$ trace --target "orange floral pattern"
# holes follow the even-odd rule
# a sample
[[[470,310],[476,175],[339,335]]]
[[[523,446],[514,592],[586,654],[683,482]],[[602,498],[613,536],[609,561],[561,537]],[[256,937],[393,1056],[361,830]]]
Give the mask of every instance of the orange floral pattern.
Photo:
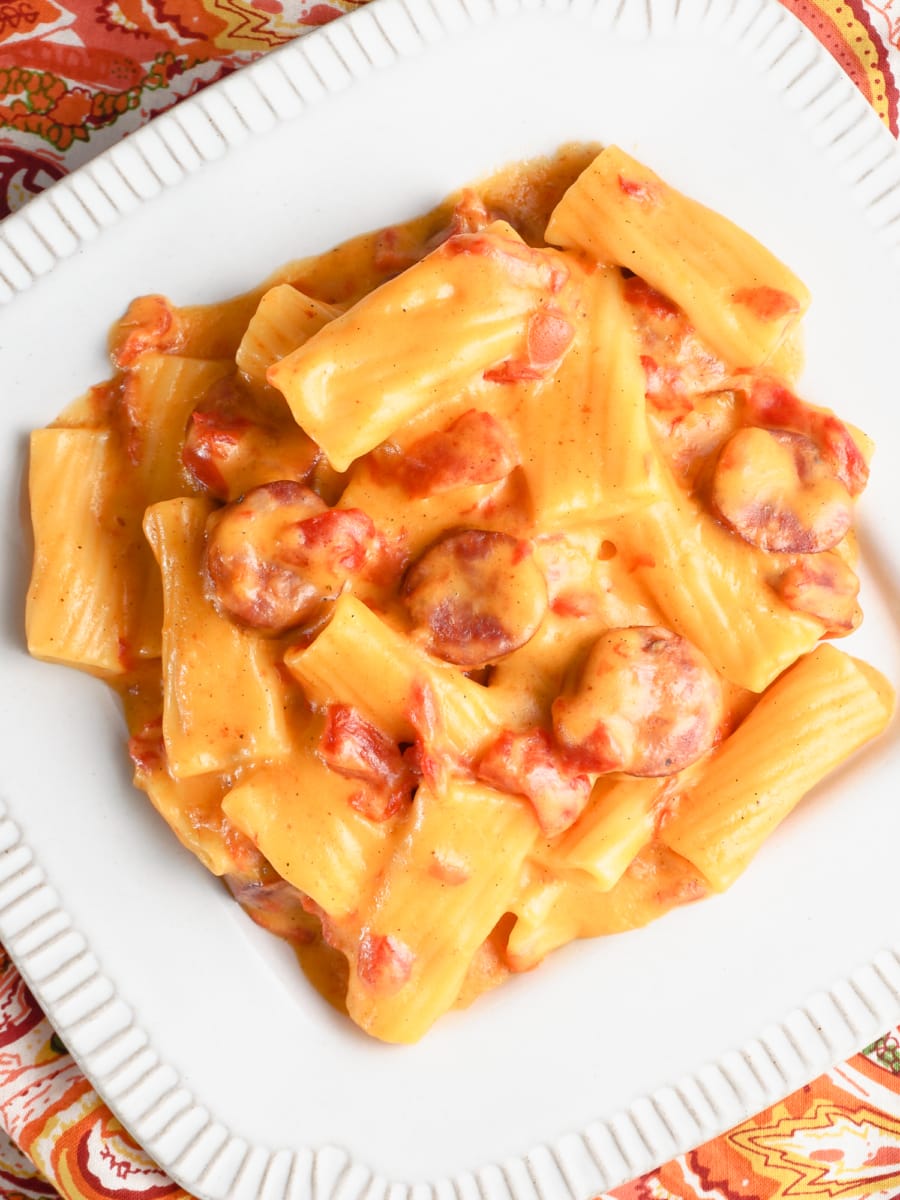
[[[49,184],[193,92],[297,36],[358,6],[366,0],[252,0],[97,0],[91,5],[51,0],[0,0],[0,217],[16,209]]]
[[[90,5],[71,0],[0,0],[0,217],[17,208],[50,183],[188,95],[270,50],[363,4],[366,0],[94,0]],[[889,127],[897,132],[897,95],[889,60],[900,39],[890,0],[782,0],[827,46]]]
[[[900,1028],[806,1086],[718,1138],[607,1194],[598,1200],[897,1200],[900,1195]],[[0,1197],[34,1200],[59,1194],[66,1200],[193,1200],[186,1192],[159,1170],[116,1120],[77,1069],[10,962],[0,951],[0,1120],[10,1136],[0,1142]],[[45,1180],[52,1179],[58,1194]]]
[[[192,93],[276,47],[363,4],[367,0],[90,0],[0,0],[0,216],[7,214],[89,158]],[[898,1028],[803,1089],[716,1139],[609,1193],[609,1200],[900,1200],[900,1032]],[[14,1200],[192,1200],[148,1158],[114,1118],[79,1071],[0,946],[0,1198]],[[830,51],[891,131],[897,134],[898,98],[894,72],[900,59],[900,11],[891,0],[782,0]]]
[[[876,24],[883,16],[883,10],[873,11],[859,0],[783,0],[783,4],[817,36],[868,100],[880,117],[896,136],[898,132],[897,92],[890,66],[890,42],[883,41],[876,30]],[[893,0],[887,0],[888,9]]]
[[[900,1191],[900,1073],[896,1059],[883,1051],[890,1044],[897,1048],[896,1034],[891,1034],[797,1092],[725,1134],[611,1194],[618,1200],[659,1200],[715,1197],[721,1200],[865,1200],[897,1200]]]

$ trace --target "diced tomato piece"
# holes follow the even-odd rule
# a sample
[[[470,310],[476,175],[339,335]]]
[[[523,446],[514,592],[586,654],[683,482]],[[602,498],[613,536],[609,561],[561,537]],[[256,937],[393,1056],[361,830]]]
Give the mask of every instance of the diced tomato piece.
[[[554,367],[561,359],[574,338],[574,329],[571,323],[560,310],[549,307],[540,310],[529,319],[527,331],[527,349],[529,362],[539,369],[546,371]]]
[[[377,271],[394,274],[404,271],[416,261],[416,256],[410,248],[401,244],[399,231],[396,227],[390,226],[379,231],[375,237],[373,252],[373,264]]]
[[[773,427],[803,434],[813,441],[838,478],[844,483],[851,495],[859,495],[867,485],[869,470],[866,460],[848,427],[832,412],[809,405],[784,385],[773,379],[758,379],[753,382],[748,395],[748,407],[754,423],[764,427]]]
[[[445,430],[436,431],[416,441],[402,454],[383,449],[372,457],[373,470],[379,477],[396,481],[412,499],[438,494],[455,488],[498,481],[506,477],[519,462],[518,453],[511,437],[501,422],[492,414],[472,409],[462,415]]]
[[[409,771],[398,745],[369,721],[354,707],[342,703],[327,706],[325,726],[319,744],[321,755],[332,768],[348,776],[378,782],[382,781],[395,785],[408,779]]]
[[[662,319],[678,315],[679,311],[678,306],[638,276],[630,276],[624,280],[623,291],[624,297],[629,304],[657,318]]]
[[[477,765],[478,777],[500,790],[525,796],[531,801],[542,829],[548,837],[556,836],[572,825],[586,806],[593,783],[588,775],[571,769],[562,753],[544,729],[534,729],[523,733],[505,731],[488,747]]]
[[[447,236],[455,236],[461,233],[473,233],[478,232],[487,226],[495,219],[495,215],[488,210],[482,198],[471,189],[466,188],[454,207],[449,226]]]
[[[128,752],[137,773],[148,773],[165,765],[166,755],[162,729],[162,714],[149,721],[130,737],[128,744]]]
[[[736,302],[744,306],[761,321],[773,321],[800,311],[798,299],[786,291],[767,286],[741,288],[735,292],[733,297]]]
[[[656,564],[655,556],[651,553],[644,551],[628,555],[626,559],[626,568],[630,573],[641,568],[654,568]]]
[[[218,498],[227,500],[229,492],[228,485],[221,469],[221,464],[227,462],[239,445],[242,434],[251,426],[248,419],[222,409],[204,411],[194,410],[190,419],[182,455],[183,465],[197,481]]]
[[[540,309],[529,318],[527,327],[525,356],[521,358],[511,358],[485,371],[483,377],[488,381],[506,383],[541,379],[555,370],[574,338],[574,329],[571,323],[560,310],[551,307]]]
[[[353,573],[360,571],[373,547],[377,545],[377,533],[373,522],[361,509],[328,509],[305,519],[295,525],[296,540],[284,557],[287,562],[302,563],[311,553],[318,563],[326,563],[330,569],[340,569]]]
[[[376,934],[366,930],[360,940],[357,955],[357,975],[372,990],[384,995],[391,995],[400,990],[410,977],[415,960],[415,954],[404,942],[392,935]]]
[[[350,805],[372,820],[386,820],[409,802],[419,778],[398,745],[366,719],[358,710],[348,705],[336,704],[327,706],[325,725],[318,746],[320,757],[334,770],[347,777],[360,780],[367,786],[350,798]]]
[[[630,179],[619,174],[618,179],[618,185],[623,194],[644,204],[656,204],[660,197],[660,187],[651,181]]]
[[[692,410],[691,398],[687,395],[684,380],[679,365],[672,363],[661,365],[649,355],[641,355],[640,360],[645,373],[646,388],[645,393],[647,400],[651,402],[655,410],[672,414],[686,414]]]
[[[583,618],[597,614],[599,605],[598,598],[594,592],[587,590],[583,591],[571,590],[558,593],[549,606],[556,615],[566,617]]]
[[[165,297],[157,295],[141,296],[132,302],[125,315],[113,331],[110,350],[112,360],[117,367],[124,369],[132,366],[140,355],[147,351],[172,352],[180,346],[183,335],[174,309]]]

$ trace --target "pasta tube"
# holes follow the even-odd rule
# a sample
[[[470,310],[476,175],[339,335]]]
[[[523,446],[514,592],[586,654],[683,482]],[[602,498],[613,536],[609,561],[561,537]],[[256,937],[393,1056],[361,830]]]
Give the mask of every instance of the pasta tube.
[[[135,784],[145,791],[153,806],[170,827],[184,847],[197,857],[212,874],[219,876],[240,872],[240,864],[235,855],[234,834],[223,814],[222,800],[227,785],[221,776],[208,774],[178,780],[168,772],[161,727],[143,731],[132,737],[130,747],[135,766]]]
[[[124,408],[129,430],[129,453],[136,475],[134,483],[143,507],[182,494],[186,491],[184,470],[181,459],[186,427],[191,414],[213,385],[234,370],[229,361],[190,359],[146,351],[126,373],[124,385]]]
[[[414,740],[418,727],[429,725],[430,736],[450,754],[471,755],[504,725],[504,713],[499,711],[489,690],[467,678],[459,669],[432,659],[407,638],[391,628],[358,599],[347,592],[339,598],[329,623],[309,647],[288,650],[284,662],[302,685],[309,701],[320,706],[335,701],[354,707],[384,733],[399,742]]]
[[[694,781],[679,799],[672,816],[662,825],[660,840],[694,864],[715,889],[724,890],[742,873],[763,843],[810,789],[854,752],[885,729],[894,707],[889,684],[871,667],[825,643],[787,670],[768,690],[734,733],[713,753]]]
[[[204,592],[203,547],[206,521],[212,507],[204,500],[186,497],[162,502],[148,509],[143,526],[162,573],[164,603],[162,646],[164,694],[163,733],[170,769],[176,779],[217,771],[228,772],[249,761],[283,758],[292,749],[285,719],[290,705],[285,682],[279,673],[279,648],[273,641],[245,632],[214,609]],[[228,696],[227,716],[223,719],[222,696]]]
[[[268,381],[284,394],[299,424],[321,446],[334,468],[344,471],[353,460],[385,440],[397,427],[427,408],[455,399],[462,390],[480,380],[484,371],[527,349],[529,322],[543,308],[557,310],[560,291],[570,272],[551,251],[530,249],[506,223],[498,221],[480,233],[455,238],[400,275],[381,286],[268,371]]]
[[[708,889],[691,864],[665,847],[654,843],[643,849],[612,889],[603,888],[589,873],[574,870],[561,874],[534,860],[529,861],[523,874],[523,885],[511,908],[516,918],[508,940],[507,957],[514,971],[534,969],[551,951],[575,939],[610,935],[641,927],[678,905],[702,898]]]
[[[249,379],[258,384],[265,384],[267,369],[304,343],[316,332],[338,314],[338,309],[311,298],[288,284],[278,284],[264,294],[244,333],[236,354],[236,365]]]
[[[260,766],[227,794],[222,809],[238,829],[249,837],[281,876],[320,906],[329,916],[343,918],[355,912],[362,898],[370,893],[391,847],[397,820],[374,822],[354,808],[354,798],[361,788],[358,780],[341,775],[328,767],[316,754],[318,726],[309,721],[290,758],[282,763]]]
[[[207,390],[230,369],[227,363],[182,358],[145,350],[122,377],[121,427],[52,428],[35,432],[31,443],[30,490],[36,550],[26,618],[28,641],[32,654],[103,674],[120,674],[141,659],[159,656],[162,602],[158,571],[140,528],[148,504],[175,496],[185,489],[181,452],[188,415]],[[65,415],[68,421],[86,421],[88,405],[82,404]]]
[[[551,398],[544,383],[523,386],[524,398],[514,419],[520,444],[529,449],[522,460],[537,523],[542,527],[583,524],[648,502],[659,493],[660,467],[650,438],[645,405],[645,378],[619,273],[599,268],[586,276],[582,284],[585,318],[577,323],[574,343],[554,377]]]
[[[348,1012],[360,1026],[381,1039],[393,1042],[414,1042],[455,1002],[474,956],[513,900],[521,866],[539,831],[533,811],[523,799],[496,792],[485,786],[450,778],[438,792],[420,786],[415,805],[415,817],[385,871],[374,904],[361,914],[361,934],[352,958],[347,998]]]
[[[549,243],[585,251],[599,261],[627,267],[679,305],[714,351],[734,367],[759,367],[775,352],[788,331],[809,306],[809,290],[793,273],[751,235],[726,218],[680,193],[616,146],[607,147],[568,190],[551,216],[546,235]]]
[[[162,607],[155,567],[146,547],[132,540],[122,526],[124,504],[121,486],[120,460],[113,432],[85,429],[50,428],[32,433],[29,483],[35,551],[26,607],[26,634],[29,652],[39,658],[64,663],[101,675],[120,675],[139,657],[153,657],[159,653]]]
[[[541,856],[541,861],[557,871],[579,870],[591,875],[601,890],[607,890],[615,886],[635,857],[652,839],[655,831],[657,807],[668,781],[658,778],[639,778],[624,776],[600,777],[594,786],[588,806],[574,824],[552,843]]]
[[[821,636],[822,625],[810,616],[788,609],[771,588],[767,579],[772,570],[772,557],[756,550],[734,535],[670,481],[663,501],[626,515],[612,533],[620,554],[632,561],[635,577],[645,587],[672,628],[693,642],[729,681],[759,693],[800,655],[812,650]]]

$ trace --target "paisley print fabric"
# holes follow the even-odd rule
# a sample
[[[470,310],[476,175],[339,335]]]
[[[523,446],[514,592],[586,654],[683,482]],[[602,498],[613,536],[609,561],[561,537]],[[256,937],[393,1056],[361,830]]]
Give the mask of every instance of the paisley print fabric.
[[[363,0],[93,0],[0,0],[0,217],[17,208],[50,183],[188,95],[285,42],[362,5]],[[888,126],[897,133],[897,95],[891,61],[900,58],[900,19],[891,0],[783,0],[822,41]]]

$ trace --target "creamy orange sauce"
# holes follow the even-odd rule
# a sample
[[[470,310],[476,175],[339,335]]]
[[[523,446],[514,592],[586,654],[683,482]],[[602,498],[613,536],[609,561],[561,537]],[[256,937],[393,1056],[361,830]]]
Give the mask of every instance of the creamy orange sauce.
[[[380,1016],[416,977],[417,956],[394,925],[376,931],[373,913],[389,912],[404,875],[421,871],[423,892],[442,901],[476,885],[487,852],[451,812],[483,811],[498,862],[510,851],[508,899],[479,935],[443,1006],[464,1005],[512,971],[530,970],[563,941],[634,929],[718,885],[667,842],[665,833],[720,748],[756,707],[761,688],[820,638],[848,633],[860,620],[850,532],[851,502],[866,480],[865,444],[837,419],[794,396],[797,338],[792,330],[776,363],[752,372],[714,353],[679,306],[629,271],[594,263],[584,251],[548,249],[543,237],[551,214],[597,154],[598,146],[567,145],[551,158],[515,165],[459,193],[418,219],[360,236],[318,256],[289,264],[251,293],[220,304],[179,309],[161,296],[136,299],[108,339],[115,375],[64,410],[55,428],[93,434],[105,465],[94,505],[121,584],[121,617],[114,651],[72,662],[107,678],[123,700],[136,779],[182,841],[224,880],[254,921],[290,942],[314,987],[377,1036],[407,1041],[407,1029]],[[359,312],[377,311],[392,283],[411,281],[395,320],[430,286],[438,304],[455,288],[441,321],[422,324],[440,364],[442,325],[469,320],[468,273],[509,288],[510,304],[478,333],[503,348],[455,394],[415,408],[397,428],[332,462],[291,408],[293,345],[272,351],[287,324],[302,329],[307,374]],[[736,592],[752,579],[752,606],[781,614],[785,646],[759,687],[753,653],[697,649],[689,616],[673,619],[665,581],[692,567],[690,554],[719,556]],[[666,516],[647,538],[639,522],[672,512],[699,541],[679,568],[664,561]],[[792,315],[798,303],[785,291],[762,286],[736,296],[760,322]],[[426,862],[413,835],[444,787],[454,799]],[[295,837],[291,804],[320,790],[328,799],[309,818],[310,849]],[[593,461],[580,444],[582,419],[609,477],[622,476],[598,507]],[[615,395],[637,387],[640,412],[634,423],[603,426]],[[379,636],[386,638],[377,675],[351,678]],[[658,187],[624,181],[621,192],[642,205],[660,203]],[[363,315],[354,345],[371,335],[373,360],[384,348],[382,328]],[[591,373],[603,353],[613,386],[602,398]],[[604,828],[624,829],[616,805],[629,806],[625,841],[607,847]],[[333,657],[343,665],[341,697],[329,692]],[[346,853],[348,865],[329,876],[315,864]],[[621,366],[617,337],[635,345],[634,361]],[[794,540],[768,536],[769,527],[800,529]],[[161,394],[177,397],[163,412],[149,402]],[[370,388],[388,387],[389,362]],[[260,327],[264,302],[279,319]],[[53,656],[35,632],[31,649]]]

